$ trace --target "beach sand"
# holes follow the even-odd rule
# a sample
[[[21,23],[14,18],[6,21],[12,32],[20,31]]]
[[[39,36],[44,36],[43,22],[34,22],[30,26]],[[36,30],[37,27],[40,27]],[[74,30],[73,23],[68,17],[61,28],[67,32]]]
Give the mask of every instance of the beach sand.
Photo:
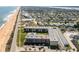
[[[17,10],[9,17],[9,19],[5,24],[0,30],[0,52],[4,52],[6,47],[6,43],[7,43],[13,30],[14,26],[16,22],[16,20],[18,13],[19,9],[15,9]]]

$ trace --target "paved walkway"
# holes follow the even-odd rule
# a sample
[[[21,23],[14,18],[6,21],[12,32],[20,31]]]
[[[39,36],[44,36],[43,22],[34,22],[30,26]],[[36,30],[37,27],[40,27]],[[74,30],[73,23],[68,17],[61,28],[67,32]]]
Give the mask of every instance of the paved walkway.
[[[72,49],[76,49],[74,50],[77,51],[77,49],[74,45],[70,40],[71,40],[66,34],[65,32],[64,35],[64,36],[67,40]]]

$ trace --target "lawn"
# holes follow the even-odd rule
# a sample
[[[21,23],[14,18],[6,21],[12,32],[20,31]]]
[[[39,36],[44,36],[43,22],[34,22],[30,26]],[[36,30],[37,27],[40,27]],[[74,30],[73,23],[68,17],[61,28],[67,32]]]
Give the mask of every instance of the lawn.
[[[77,41],[78,43],[79,46],[79,40]]]
[[[67,46],[66,47],[66,51],[71,49],[70,45],[69,45]]]
[[[18,31],[17,42],[17,46],[21,46],[20,47],[24,45],[24,43],[25,37],[27,33],[24,32],[24,28],[22,27],[17,28],[20,29]]]
[[[48,35],[48,33],[36,33],[39,35]]]

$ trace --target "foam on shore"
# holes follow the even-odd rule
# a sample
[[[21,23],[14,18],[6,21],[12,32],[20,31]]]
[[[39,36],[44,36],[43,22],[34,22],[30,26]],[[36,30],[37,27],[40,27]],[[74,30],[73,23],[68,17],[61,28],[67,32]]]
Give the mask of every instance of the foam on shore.
[[[8,22],[9,21],[11,16],[18,10],[16,9],[14,10],[9,12],[9,15],[4,18],[3,21],[5,21],[5,23],[3,23],[0,27],[0,31],[5,25],[7,21]]]
[[[16,12],[16,8],[15,10],[9,12],[8,16],[7,16],[2,20],[5,21],[9,20],[9,19],[12,15],[12,14]]]

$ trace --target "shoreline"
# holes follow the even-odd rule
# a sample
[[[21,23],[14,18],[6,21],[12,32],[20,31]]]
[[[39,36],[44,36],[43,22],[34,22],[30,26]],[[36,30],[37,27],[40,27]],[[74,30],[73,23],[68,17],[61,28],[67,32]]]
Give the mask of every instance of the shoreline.
[[[5,21],[0,27],[0,31],[10,19],[9,19],[13,14],[14,13],[17,11],[17,8],[12,11],[10,11],[8,15],[4,18],[3,17],[3,21]]]
[[[0,51],[2,52],[3,51],[4,53],[6,46],[6,45],[11,36],[11,34],[16,23],[16,20],[18,19],[16,19],[19,11],[18,6],[15,10],[15,12],[11,13],[11,16],[7,18],[7,20],[0,28]]]

